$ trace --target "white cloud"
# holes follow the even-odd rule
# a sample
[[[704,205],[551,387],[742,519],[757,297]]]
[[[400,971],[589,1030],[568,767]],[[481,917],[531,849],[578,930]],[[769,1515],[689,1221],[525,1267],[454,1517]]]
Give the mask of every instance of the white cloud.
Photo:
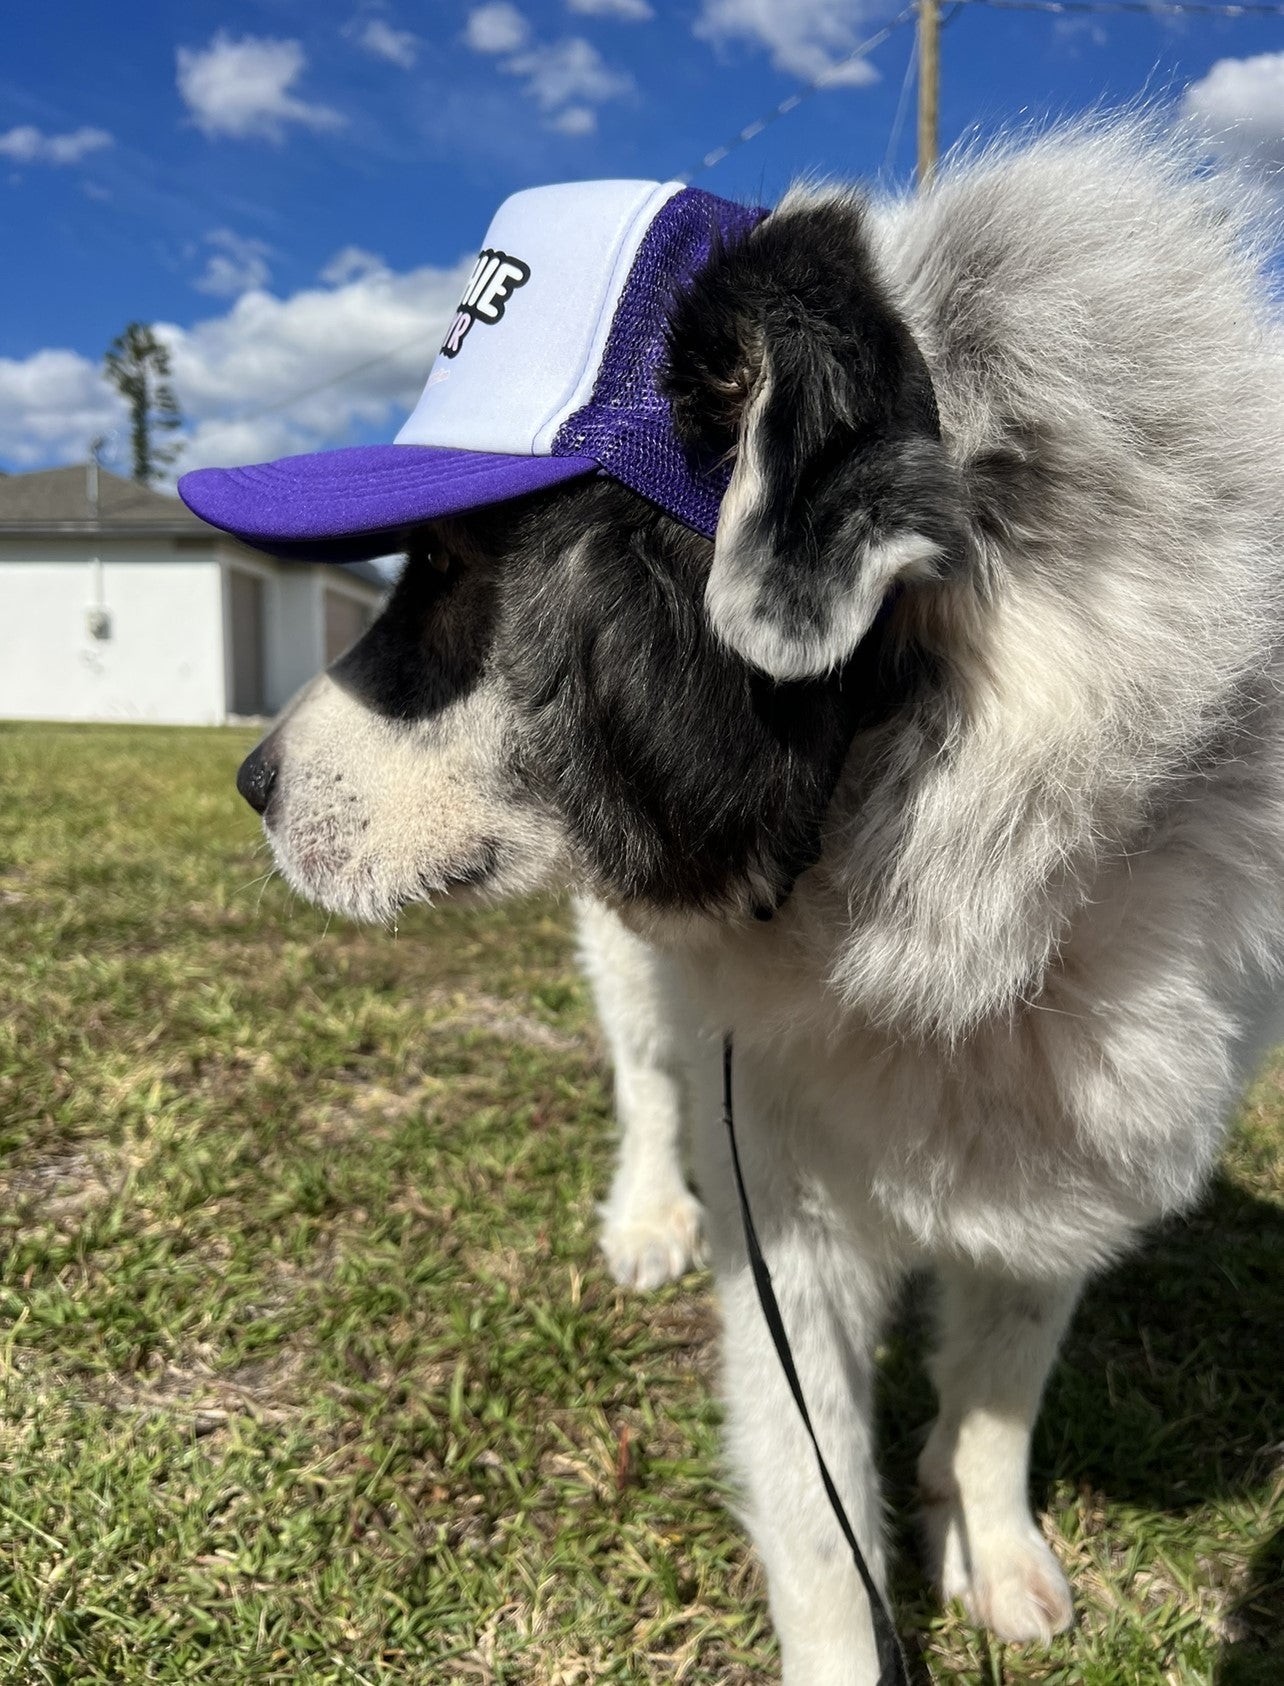
[[[571,37],[555,42],[534,41],[526,18],[505,0],[495,0],[470,12],[464,39],[475,51],[498,57],[501,71],[522,80],[525,92],[546,116],[546,127],[568,136],[583,136],[596,130],[597,118],[593,107],[634,92],[633,77],[611,68],[593,44],[583,37]],[[644,5],[644,0],[574,0],[575,9],[603,13]],[[643,16],[642,12],[629,11],[628,15]]]
[[[272,256],[272,248],[262,240],[240,236],[227,228],[215,230],[206,236],[207,243],[215,248],[208,258],[205,270],[193,284],[199,290],[216,296],[236,297],[247,291],[265,286],[270,279],[271,269],[268,259]]]
[[[416,64],[421,39],[411,31],[398,29],[379,17],[367,20],[357,35],[358,44],[367,52],[407,70]]]
[[[567,0],[568,10],[582,15],[606,17],[633,22],[650,20],[655,14],[648,0]]]
[[[301,99],[290,91],[306,67],[306,56],[300,42],[247,36],[235,40],[220,31],[206,49],[177,49],[177,79],[179,91],[197,126],[209,137],[258,138],[281,141],[287,124],[298,124],[314,130],[334,129],[346,120],[333,109]]]
[[[187,327],[156,323],[156,332],[170,347],[175,393],[190,427],[180,469],[256,461],[348,442],[359,425],[391,437],[417,398],[471,268],[472,257],[451,268],[427,266],[398,275],[377,264],[332,287],[311,287],[283,299],[261,290],[244,293],[226,312]],[[99,364],[70,350],[48,349],[23,360],[0,360],[0,456],[22,468],[83,460],[92,437],[115,430],[127,437],[119,400],[103,379]],[[302,393],[308,395],[283,408],[271,408]]]
[[[573,105],[567,107],[550,119],[547,126],[558,133],[569,136],[580,136],[595,132],[597,126],[597,115],[590,107]]]
[[[530,38],[530,25],[520,11],[505,0],[493,0],[493,3],[482,5],[469,13],[465,33],[465,42],[475,51],[488,54],[501,54],[515,52],[524,46]]]
[[[1246,163],[1271,171],[1284,170],[1284,51],[1242,59],[1225,59],[1215,63],[1205,77],[1186,88],[1183,110],[1207,134],[1218,153],[1229,161]]]
[[[330,259],[319,273],[321,280],[332,286],[342,285],[353,280],[387,272],[387,266],[381,257],[357,246],[351,245],[343,248]]]
[[[261,291],[244,294],[225,315],[186,328],[160,328],[171,347],[174,386],[181,405],[194,423],[183,467],[246,461],[343,442],[357,423],[394,430],[414,403],[459,298],[470,264],[466,262],[447,270],[428,266],[399,275],[379,266],[330,287],[305,289],[283,300]],[[287,408],[259,416],[255,412],[305,391],[310,394]],[[329,386],[331,378],[367,364],[349,379]]]
[[[816,79],[857,48],[875,10],[867,0],[765,0],[704,0],[694,26],[694,34],[718,46],[740,38],[766,47],[776,68],[807,82]],[[827,79],[827,86],[861,86],[878,80],[878,73],[867,61],[857,59]]]
[[[21,164],[42,164],[65,166],[79,163],[87,154],[112,146],[115,140],[107,131],[91,127],[82,127],[62,135],[45,134],[33,126],[26,125],[13,128],[0,135],[0,156]]]
[[[59,462],[85,460],[90,440],[121,427],[124,413],[116,393],[104,382],[98,365],[70,350],[46,349],[22,360],[0,359],[0,453],[21,468],[33,468]]]
[[[1059,16],[1054,19],[1053,29],[1055,37],[1077,52],[1079,45],[1086,40],[1093,46],[1100,48],[1107,45],[1109,38],[1107,30],[1096,18]]]
[[[524,80],[527,92],[547,114],[572,101],[602,103],[631,92],[634,85],[630,77],[611,69],[591,43],[581,37],[572,37],[557,43],[537,45],[506,60],[502,66],[505,71]]]

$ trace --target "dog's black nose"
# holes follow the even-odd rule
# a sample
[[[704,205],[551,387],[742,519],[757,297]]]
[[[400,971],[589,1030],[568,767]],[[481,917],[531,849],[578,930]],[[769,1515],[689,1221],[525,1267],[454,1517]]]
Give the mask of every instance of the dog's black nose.
[[[247,757],[239,768],[236,780],[237,791],[260,816],[265,812],[277,777],[278,765],[268,745],[268,740],[263,740]]]

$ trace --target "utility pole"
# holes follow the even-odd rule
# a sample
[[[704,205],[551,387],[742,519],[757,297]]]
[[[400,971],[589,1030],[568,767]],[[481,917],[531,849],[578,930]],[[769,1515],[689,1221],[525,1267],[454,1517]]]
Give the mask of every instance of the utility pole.
[[[86,609],[86,627],[91,638],[101,642],[111,637],[111,617],[106,605],[104,567],[101,550],[97,548],[90,562],[90,601]],[[100,537],[100,494],[99,475],[101,454],[108,442],[108,436],[98,436],[91,442],[89,458],[86,467],[87,477],[86,494],[97,547]]]
[[[939,32],[940,24],[938,0],[917,0],[918,24],[918,125],[917,180],[920,191],[929,187],[935,173],[938,151],[939,63]]]

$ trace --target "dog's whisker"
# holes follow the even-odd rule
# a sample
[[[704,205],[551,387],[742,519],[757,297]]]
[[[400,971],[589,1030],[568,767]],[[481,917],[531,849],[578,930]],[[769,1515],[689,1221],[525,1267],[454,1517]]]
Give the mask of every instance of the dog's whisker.
[[[233,891],[234,895],[245,894],[259,886],[260,892],[259,901],[261,901],[264,886],[279,872],[274,865],[269,871],[239,886]]]

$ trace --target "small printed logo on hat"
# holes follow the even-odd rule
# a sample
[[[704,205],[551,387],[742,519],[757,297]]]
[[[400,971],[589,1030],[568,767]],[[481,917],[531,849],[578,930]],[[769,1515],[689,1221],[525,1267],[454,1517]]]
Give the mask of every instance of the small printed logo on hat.
[[[530,279],[530,268],[522,261],[501,251],[483,249],[471,273],[458,309],[441,348],[442,356],[456,357],[475,320],[492,325],[501,319],[509,296]]]

